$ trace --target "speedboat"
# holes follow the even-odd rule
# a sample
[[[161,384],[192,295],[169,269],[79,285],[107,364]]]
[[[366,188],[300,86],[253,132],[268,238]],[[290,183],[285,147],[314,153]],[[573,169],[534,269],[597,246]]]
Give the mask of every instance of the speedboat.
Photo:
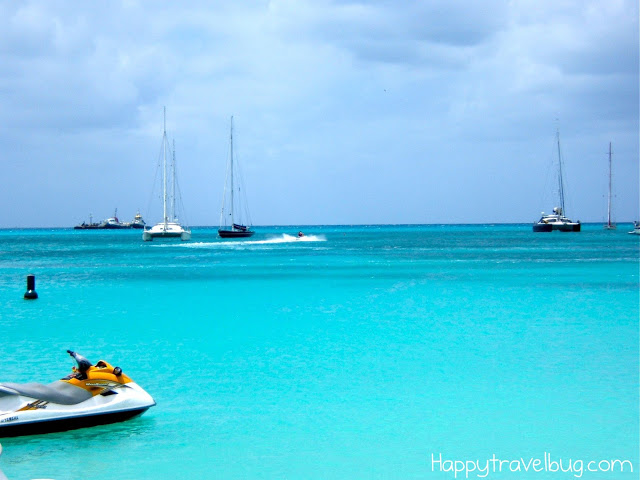
[[[83,356],[75,352],[67,350],[77,363],[71,374],[50,384],[28,383],[0,383],[0,438],[62,431],[123,421],[142,414],[155,404],[155,400],[120,369],[102,360],[93,365]]]

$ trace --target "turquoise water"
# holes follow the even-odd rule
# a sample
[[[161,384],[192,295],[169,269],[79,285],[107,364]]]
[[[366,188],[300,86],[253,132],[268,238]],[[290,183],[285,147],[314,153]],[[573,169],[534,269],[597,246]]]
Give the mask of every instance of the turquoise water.
[[[250,241],[219,240],[213,228],[194,228],[192,242],[142,242],[140,231],[0,230],[0,381],[51,381],[67,374],[73,363],[64,350],[73,348],[95,362],[100,358],[120,367],[152,395],[158,403],[143,416],[123,423],[49,435],[4,439],[0,467],[9,479],[194,479],[450,479],[455,475],[435,468],[431,456],[459,460],[542,458],[547,452],[554,458],[590,460],[617,459],[631,461],[635,472],[584,473],[583,478],[639,478],[639,238],[626,233],[630,225],[608,233],[599,225],[585,225],[581,234],[532,234],[530,225],[469,226],[262,227]],[[490,473],[487,478],[576,478],[572,473]],[[22,300],[28,273],[36,274],[37,301]],[[308,236],[301,242],[292,237],[301,228]]]

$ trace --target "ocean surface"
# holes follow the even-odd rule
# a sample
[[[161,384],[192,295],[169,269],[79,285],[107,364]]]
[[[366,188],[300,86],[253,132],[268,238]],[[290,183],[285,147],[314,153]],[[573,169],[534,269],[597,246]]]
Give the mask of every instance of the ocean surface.
[[[141,242],[141,231],[0,230],[0,381],[48,383],[69,374],[74,363],[65,350],[74,349],[96,363],[100,358],[120,367],[153,396],[158,404],[141,417],[122,423],[48,435],[1,439],[0,468],[9,479],[454,479],[444,460],[467,461],[546,459],[583,462],[582,479],[637,479],[639,474],[639,237],[627,234],[630,224],[609,232],[595,225],[584,225],[581,233],[532,233],[530,225],[257,227],[254,238],[239,241],[218,239],[214,228],[193,228],[192,242],[166,241]],[[507,464],[482,478],[578,479],[577,470],[553,472],[553,463],[546,471],[510,471],[516,464]],[[629,460],[634,471],[587,472],[587,461]],[[23,301],[27,274],[36,274],[37,301]],[[301,241],[294,237],[299,229],[307,234]]]

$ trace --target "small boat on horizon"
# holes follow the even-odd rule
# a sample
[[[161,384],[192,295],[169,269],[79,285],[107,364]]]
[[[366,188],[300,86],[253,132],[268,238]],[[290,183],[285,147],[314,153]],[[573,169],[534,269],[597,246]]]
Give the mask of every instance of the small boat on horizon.
[[[97,229],[101,228],[99,223],[95,222],[93,222],[92,215],[93,214],[89,214],[89,223],[85,223],[84,221],[80,224],[74,226],[74,229],[79,230],[93,229]]]
[[[640,221],[634,221],[634,229],[631,231],[627,233],[632,234],[640,235]]]
[[[580,232],[581,228],[580,221],[574,222],[565,216],[565,203],[561,153],[559,131],[557,130],[556,134],[558,158],[558,191],[560,206],[553,207],[553,214],[545,214],[543,211],[541,218],[533,226],[533,232],[550,232],[556,230],[566,232]]]
[[[245,238],[250,237],[255,233],[251,228],[240,221],[236,221],[238,217],[238,212],[233,213],[235,207],[237,211],[237,204],[239,199],[235,199],[234,190],[238,186],[238,194],[244,194],[244,190],[239,185],[234,186],[234,163],[233,140],[233,117],[232,115],[230,129],[230,154],[228,172],[230,180],[230,207],[228,215],[225,212],[225,203],[227,195],[227,184],[226,179],[223,197],[223,203],[221,211],[220,226],[218,230],[218,235],[222,238]],[[249,220],[249,216],[246,199],[244,199],[244,208],[246,215],[246,219]],[[227,215],[230,220],[230,226],[227,226]],[[250,221],[246,222],[250,225]],[[241,209],[240,213],[243,213]]]
[[[146,225],[146,223],[142,218],[141,214],[138,211],[134,217],[134,220],[128,224],[130,228],[137,229],[144,229]]]
[[[107,219],[100,223],[94,222],[90,213],[89,218],[89,223],[83,222],[73,227],[75,230],[112,229],[142,229],[146,225],[139,212],[135,216],[133,222],[120,222],[117,215],[117,210],[116,208],[114,216]]]
[[[115,212],[113,217],[106,219],[100,227],[106,229],[126,229],[131,227],[127,224],[120,222],[117,216],[117,209],[116,207]]]

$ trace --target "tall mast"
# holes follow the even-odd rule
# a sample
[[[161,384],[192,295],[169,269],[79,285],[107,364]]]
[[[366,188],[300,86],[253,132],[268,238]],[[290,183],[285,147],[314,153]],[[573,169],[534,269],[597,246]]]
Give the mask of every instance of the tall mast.
[[[166,107],[163,107],[163,219],[166,229],[167,219],[167,177],[166,154],[167,137],[166,134]]]
[[[557,144],[558,156],[559,172],[558,176],[559,188],[559,192],[560,206],[562,210],[563,215],[565,211],[564,192],[563,184],[562,163],[562,158],[561,154],[559,134],[559,130],[557,130]]]
[[[612,191],[612,146],[610,141],[609,146],[609,180],[608,203],[608,220],[607,224],[610,228],[612,226],[611,217],[611,213]]]
[[[176,190],[176,164],[175,143],[175,139],[173,140],[172,163],[172,179],[171,202],[171,216],[172,222],[176,220],[175,206]]]
[[[230,200],[231,202],[231,229],[234,230],[234,188],[233,165],[233,116],[231,116],[230,141],[230,174],[231,196]]]

